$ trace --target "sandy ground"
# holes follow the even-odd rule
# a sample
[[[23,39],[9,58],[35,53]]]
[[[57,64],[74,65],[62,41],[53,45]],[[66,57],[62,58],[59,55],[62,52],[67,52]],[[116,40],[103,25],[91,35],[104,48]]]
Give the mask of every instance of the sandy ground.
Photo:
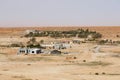
[[[42,80],[40,79],[47,80],[102,80],[120,80],[120,58],[115,56],[107,55],[103,55],[99,53],[94,53],[92,50],[94,46],[93,44],[82,44],[78,46],[80,47],[73,47],[71,51],[76,51],[79,53],[72,54],[54,55],[43,55],[45,54],[39,55],[21,55],[0,53],[0,79],[5,80]],[[66,57],[70,57],[73,56],[77,57],[77,59],[66,59]],[[86,62],[83,61],[86,60]],[[105,53],[108,54],[110,53]],[[14,49],[13,51],[15,51]],[[96,75],[97,74],[99,75]]]
[[[0,47],[0,80],[120,80],[120,46],[110,46],[106,45],[102,46],[103,45],[98,45],[90,43],[85,43],[81,44],[73,44],[71,48],[63,50],[61,51],[64,52],[68,52],[72,54],[53,55],[46,54],[32,55],[17,55],[18,48],[12,47]],[[0,45],[8,44],[12,42],[26,42],[30,39],[25,38],[21,38],[22,35],[24,35],[20,32],[25,32],[23,31],[29,28],[1,28],[0,31]],[[109,28],[107,27],[101,27],[99,28],[93,27],[89,29],[100,31],[103,34],[104,38],[119,40],[120,39],[115,37],[115,36],[120,33],[120,28],[118,27],[114,28],[114,27]],[[37,41],[44,40],[49,41],[47,40],[51,41],[54,39],[41,37],[42,38],[37,38]],[[69,28],[66,27],[62,28],[56,28],[55,30],[59,29],[64,30],[73,29],[73,28]],[[38,28],[36,29],[45,30],[49,30],[54,29],[53,27],[51,28]],[[79,27],[75,27],[74,29],[76,29]],[[76,59],[73,59],[73,57],[76,57]],[[65,39],[61,39],[59,40],[63,40]],[[31,28],[29,29],[34,29],[32,28]]]

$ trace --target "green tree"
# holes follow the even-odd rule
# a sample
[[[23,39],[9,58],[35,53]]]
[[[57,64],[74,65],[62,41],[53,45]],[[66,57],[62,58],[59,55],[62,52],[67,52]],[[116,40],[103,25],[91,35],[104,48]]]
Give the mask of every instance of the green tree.
[[[41,45],[43,42],[44,44],[44,40],[40,40]]]
[[[36,42],[36,38],[32,37],[30,40],[30,42],[35,43]]]

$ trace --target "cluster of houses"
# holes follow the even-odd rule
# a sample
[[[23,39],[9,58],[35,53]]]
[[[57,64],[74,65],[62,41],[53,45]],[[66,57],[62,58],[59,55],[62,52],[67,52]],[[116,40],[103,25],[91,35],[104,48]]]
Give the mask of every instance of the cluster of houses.
[[[39,48],[19,48],[18,53],[17,52],[18,56],[20,54],[37,54],[46,53],[46,52],[47,51],[47,53],[52,53],[50,52],[54,53],[54,50],[57,50],[55,52],[57,53],[55,54],[60,53],[59,50],[64,49],[71,48],[72,47],[70,43],[56,42],[53,43],[48,43],[50,44],[45,43],[41,44],[40,45],[46,49],[46,50],[41,49]],[[48,52],[47,50],[49,50]],[[52,50],[52,51],[51,52],[51,50]]]
[[[19,55],[20,54],[38,54],[42,53],[41,49],[37,48],[20,48],[17,54]]]
[[[71,41],[69,41],[65,42],[67,41],[61,42],[56,42],[46,43],[40,44],[41,46],[46,48],[46,49],[50,50],[51,48],[51,50],[56,50],[56,54],[57,52],[57,50],[70,48],[73,46],[70,44],[75,43],[80,44],[80,43],[85,41],[85,39],[80,39],[76,38],[78,39],[74,39]],[[17,54],[36,54],[45,53],[42,49],[38,48],[21,48],[19,49]],[[26,34],[33,33],[33,34],[37,33],[41,33],[41,31],[35,30],[26,30],[26,32],[25,30]],[[90,39],[93,39],[91,38],[93,37],[89,36]],[[50,51],[47,52],[49,53]],[[53,52],[54,52],[55,51],[53,51]]]
[[[46,47],[48,49],[56,49],[57,50],[70,48],[72,47],[71,44],[65,43],[52,43],[50,44],[41,44],[42,47]]]

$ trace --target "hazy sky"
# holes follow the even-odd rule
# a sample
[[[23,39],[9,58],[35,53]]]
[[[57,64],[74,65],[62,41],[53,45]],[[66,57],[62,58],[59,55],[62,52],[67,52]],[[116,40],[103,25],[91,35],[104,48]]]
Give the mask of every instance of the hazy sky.
[[[0,0],[0,26],[21,26],[58,26],[62,25],[67,26],[67,25],[86,26],[105,26],[111,26],[115,25],[116,26],[120,25],[120,0]]]

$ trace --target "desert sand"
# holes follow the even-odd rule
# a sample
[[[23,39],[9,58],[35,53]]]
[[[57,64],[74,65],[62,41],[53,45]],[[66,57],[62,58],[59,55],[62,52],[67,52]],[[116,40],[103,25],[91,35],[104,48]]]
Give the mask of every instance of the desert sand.
[[[99,45],[92,43],[85,43],[81,44],[72,44],[72,48],[64,49],[66,50],[60,50],[63,52],[68,52],[72,54],[52,55],[47,54],[29,55],[17,55],[17,52],[19,48],[11,47],[0,47],[0,80],[120,80],[120,46],[116,46],[106,45],[108,46],[103,45]],[[71,30],[80,28],[82,27],[53,27],[35,28],[32,27],[28,28],[0,28],[0,45],[8,44],[11,42],[26,42],[30,39],[22,37],[25,30],[30,29],[37,29],[42,31],[47,30]],[[120,40],[116,35],[120,35],[120,27],[85,27],[84,29],[90,28],[88,29],[99,32],[103,34],[103,39],[109,39],[116,40]],[[37,38],[36,37],[37,41],[43,40],[42,39],[47,41],[48,40],[53,41],[51,40],[55,40],[52,38],[40,37],[42,38]],[[71,58],[72,57],[76,57],[76,59]],[[71,59],[67,58],[67,57],[71,57],[69,58]]]

